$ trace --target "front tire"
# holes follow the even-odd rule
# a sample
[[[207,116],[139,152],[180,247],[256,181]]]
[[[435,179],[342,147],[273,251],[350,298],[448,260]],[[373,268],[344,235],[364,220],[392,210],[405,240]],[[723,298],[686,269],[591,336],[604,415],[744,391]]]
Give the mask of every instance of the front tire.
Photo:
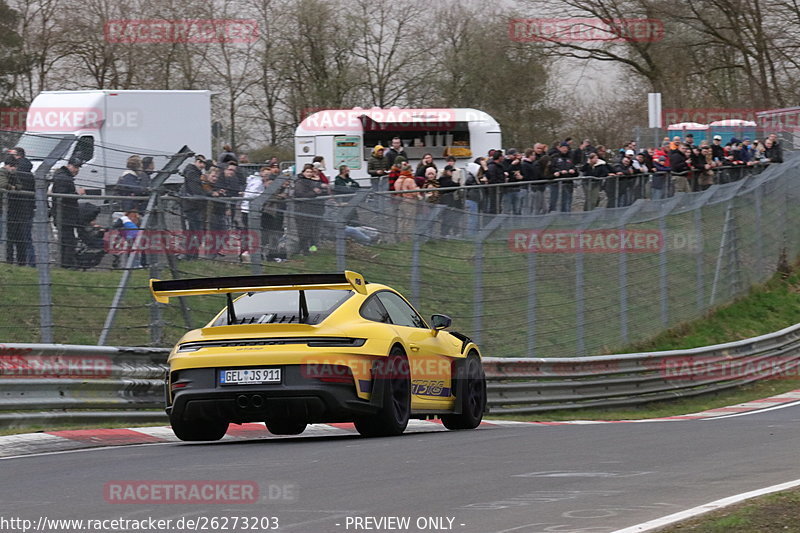
[[[408,360],[401,348],[395,346],[382,364],[376,367],[377,372],[373,379],[373,391],[382,389],[374,386],[379,380],[383,380],[382,395],[382,406],[377,414],[355,419],[355,427],[362,436],[369,437],[392,436],[400,435],[405,431],[410,417],[411,405],[410,382],[410,370]]]
[[[174,418],[170,415],[170,424],[176,436],[183,441],[214,441],[219,440],[226,434],[229,424],[227,421],[213,420],[197,420],[185,421]]]
[[[485,376],[480,359],[475,353],[470,353],[464,365],[464,384],[461,397],[455,400],[461,404],[461,414],[444,415],[441,417],[443,425],[450,430],[474,429],[481,423],[486,406],[486,383]]]
[[[267,428],[273,435],[298,435],[304,432],[307,426],[307,422],[301,422],[285,419],[278,418],[264,422]]]

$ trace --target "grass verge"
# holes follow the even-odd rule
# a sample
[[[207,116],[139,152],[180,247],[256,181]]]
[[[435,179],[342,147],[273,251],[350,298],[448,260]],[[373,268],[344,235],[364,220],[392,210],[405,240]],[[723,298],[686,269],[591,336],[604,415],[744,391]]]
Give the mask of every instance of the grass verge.
[[[662,533],[683,533],[687,532],[698,533],[800,533],[800,521],[798,517],[800,505],[800,488],[767,495],[690,520],[658,530]]]

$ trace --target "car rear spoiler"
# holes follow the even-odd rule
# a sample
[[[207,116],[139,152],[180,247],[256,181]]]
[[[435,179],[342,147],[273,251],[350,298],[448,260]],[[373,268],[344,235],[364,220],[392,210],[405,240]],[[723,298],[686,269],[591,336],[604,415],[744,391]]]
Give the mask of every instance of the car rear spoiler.
[[[150,279],[150,288],[155,300],[160,303],[169,303],[170,297],[269,291],[278,290],[348,289],[352,289],[361,294],[366,294],[366,282],[361,274],[349,270],[342,273],[330,274],[303,274],[242,276],[167,280]]]

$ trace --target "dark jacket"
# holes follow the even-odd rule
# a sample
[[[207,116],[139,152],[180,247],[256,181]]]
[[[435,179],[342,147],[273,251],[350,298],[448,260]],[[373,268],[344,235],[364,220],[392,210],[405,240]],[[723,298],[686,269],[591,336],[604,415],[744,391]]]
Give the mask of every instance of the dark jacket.
[[[563,155],[559,152],[553,159],[551,164],[555,179],[560,179],[573,177],[577,177],[577,171],[573,173],[568,172],[571,170],[576,170],[574,163],[573,163],[569,152],[565,155]],[[567,190],[572,190],[574,183],[572,180],[567,182],[562,182],[561,188],[562,186]],[[561,172],[557,177],[555,172]]]
[[[67,224],[76,225],[78,217],[78,198],[57,198],[54,202],[54,219],[58,222],[60,219],[61,224]],[[62,166],[53,174],[53,183],[52,192],[59,194],[69,194],[76,195],[77,193],[74,181],[75,179],[67,166]]]
[[[309,179],[301,174],[297,176],[297,180],[295,184],[294,195],[297,198],[315,198],[325,194],[324,185],[321,181]],[[316,193],[315,188],[321,191]]]
[[[460,207],[456,190],[452,190],[448,191],[440,191],[439,203],[451,207]],[[443,175],[438,179],[440,188],[459,187],[459,184],[454,181],[451,176]]]
[[[723,162],[725,158],[724,146],[712,143],[711,145],[712,159],[716,158],[721,162]]]
[[[360,188],[360,185],[353,179],[349,175],[345,176],[337,175],[334,182],[334,194],[346,194],[355,192],[356,189]]]
[[[201,169],[192,162],[184,168],[183,172],[184,178],[184,182],[182,194],[185,197],[198,197],[197,199],[185,199],[182,203],[184,211],[197,211],[205,209],[205,201],[199,197],[207,197],[201,178],[202,174]]]
[[[150,183],[150,179],[148,175],[141,171],[126,170],[119,179],[117,185],[117,191],[120,196],[147,196]],[[123,200],[121,204],[122,210],[126,212],[133,209],[137,209],[140,213],[144,213],[147,203],[145,200]]]
[[[682,173],[691,170],[687,162],[687,159],[683,153],[679,152],[672,152],[669,157],[671,171],[674,173]]]
[[[770,162],[777,163],[782,163],[783,161],[782,148],[779,143],[774,143],[772,147],[767,149],[764,153],[764,157],[770,159]]]
[[[471,188],[466,190],[466,199],[475,202],[481,202],[481,188]],[[463,185],[470,186],[480,185],[475,175],[468,171],[466,171],[466,178]]]
[[[21,172],[17,171],[12,174],[10,183],[12,191],[9,193],[9,222],[28,222],[32,220],[35,207],[34,197],[28,194],[24,195],[13,191],[25,191],[31,193],[35,191],[35,180],[33,174],[29,172]]]
[[[394,164],[395,160],[398,155],[402,155],[404,157],[408,160],[408,154],[404,149],[400,152],[395,151],[392,147],[386,151],[384,156],[388,163],[389,168]]]
[[[517,172],[519,172],[521,177],[521,168],[522,160],[515,164],[511,161],[517,161],[506,157],[503,162],[503,168],[507,175],[507,183],[519,183],[523,178],[518,179]],[[519,190],[519,187],[508,186],[503,188],[503,192],[510,192]]]
[[[17,159],[16,164],[17,162],[17,168],[16,166],[17,171],[22,172],[32,172],[32,164],[27,157],[22,157]]]
[[[597,178],[604,178],[608,176],[611,172],[611,168],[603,159],[598,159],[598,161],[594,166],[587,162],[583,167],[582,171],[585,176],[589,176]]]
[[[485,174],[489,184],[494,184],[505,183],[506,179],[506,175],[501,163],[497,163],[497,162],[493,160],[488,163],[487,170]]]
[[[387,158],[385,156],[379,157],[372,155],[368,162],[368,174],[373,177],[383,177],[378,171],[383,170],[385,175],[388,173],[389,167]]]

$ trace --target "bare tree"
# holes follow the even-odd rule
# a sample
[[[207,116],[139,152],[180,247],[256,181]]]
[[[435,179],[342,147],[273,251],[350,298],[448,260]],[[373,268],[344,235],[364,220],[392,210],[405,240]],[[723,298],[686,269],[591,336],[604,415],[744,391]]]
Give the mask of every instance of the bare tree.
[[[353,54],[360,59],[364,89],[370,97],[369,104],[381,107],[407,104],[414,87],[424,82],[425,78],[435,73],[436,58],[431,55],[431,45],[436,36],[430,31],[431,17],[428,3],[417,0],[400,0],[387,3],[377,3],[371,0],[356,0],[353,6],[356,13],[351,30],[355,40]]]

